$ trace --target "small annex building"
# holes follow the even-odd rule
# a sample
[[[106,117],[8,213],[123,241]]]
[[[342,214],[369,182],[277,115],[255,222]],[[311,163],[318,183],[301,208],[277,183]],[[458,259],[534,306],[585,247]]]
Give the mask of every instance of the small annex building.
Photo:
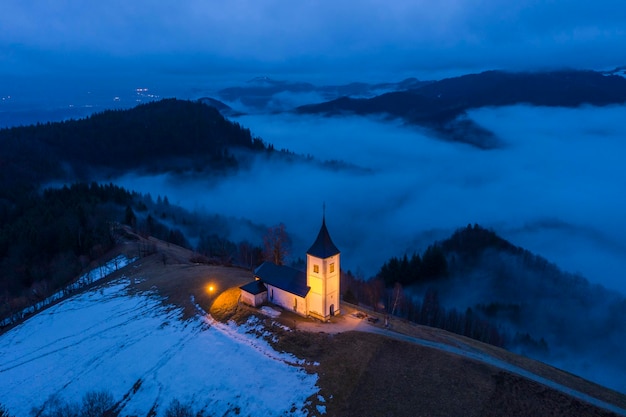
[[[332,241],[326,226],[324,215],[320,230],[316,239],[307,252],[306,263],[306,272],[288,266],[278,265],[272,262],[265,262],[255,269],[254,274],[255,280],[240,287],[241,291],[241,301],[255,307],[268,302],[293,311],[302,316],[310,316],[326,321],[331,317],[340,313],[340,252]]]

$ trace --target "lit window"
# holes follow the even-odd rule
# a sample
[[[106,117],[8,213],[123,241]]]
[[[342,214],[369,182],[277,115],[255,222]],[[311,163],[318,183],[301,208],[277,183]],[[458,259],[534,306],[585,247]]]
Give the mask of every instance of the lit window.
[[[319,273],[319,265],[314,265],[313,268],[314,273]]]
[[[330,271],[330,273],[333,273],[334,271],[334,263],[331,263],[329,267]]]

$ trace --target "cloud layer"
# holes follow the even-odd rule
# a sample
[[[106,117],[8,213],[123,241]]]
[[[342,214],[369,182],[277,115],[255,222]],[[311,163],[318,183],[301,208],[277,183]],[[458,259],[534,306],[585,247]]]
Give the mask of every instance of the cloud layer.
[[[155,2],[147,0],[102,2],[5,0],[0,18],[0,58],[5,72],[13,65],[28,66],[32,70],[40,63],[54,63],[68,70],[63,62],[81,66],[105,62],[123,62],[145,67],[155,66],[169,70],[244,70],[251,69],[302,73],[355,71],[364,72],[381,71],[386,72],[445,71],[493,68],[526,68],[565,66],[595,68],[622,65],[626,62],[626,6],[619,0],[601,0],[596,2],[559,0],[550,2],[527,0],[513,3],[506,1],[441,0],[435,3],[426,0],[389,2],[379,0],[331,2],[271,0],[262,2],[246,0],[224,1],[185,0],[177,2]]]
[[[364,169],[331,170],[312,163],[291,163],[263,158],[254,159],[249,170],[216,182],[201,180],[180,182],[165,176],[138,181],[129,176],[120,183],[127,188],[168,196],[171,202],[193,209],[246,218],[261,224],[285,223],[294,240],[294,257],[302,256],[317,234],[325,201],[328,227],[335,241],[344,254],[345,267],[371,277],[389,257],[422,250],[436,239],[445,238],[457,228],[476,223],[492,228],[503,237],[544,257],[570,272],[579,272],[593,281],[626,292],[623,280],[626,269],[626,227],[623,222],[626,200],[622,192],[625,186],[621,156],[626,154],[626,129],[621,121],[624,107],[567,109],[515,107],[475,110],[469,116],[496,133],[506,145],[500,150],[482,151],[462,144],[439,141],[422,132],[393,123],[357,118],[319,118],[292,115],[246,116],[237,120],[278,148],[285,148],[323,160],[343,160]]]

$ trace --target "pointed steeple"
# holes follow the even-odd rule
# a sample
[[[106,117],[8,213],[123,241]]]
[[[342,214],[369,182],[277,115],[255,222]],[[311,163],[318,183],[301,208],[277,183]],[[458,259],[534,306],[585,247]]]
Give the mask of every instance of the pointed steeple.
[[[338,254],[340,252],[333,242],[330,236],[325,223],[325,206],[324,208],[324,213],[321,228],[315,241],[312,245],[307,252],[307,254],[323,259]]]

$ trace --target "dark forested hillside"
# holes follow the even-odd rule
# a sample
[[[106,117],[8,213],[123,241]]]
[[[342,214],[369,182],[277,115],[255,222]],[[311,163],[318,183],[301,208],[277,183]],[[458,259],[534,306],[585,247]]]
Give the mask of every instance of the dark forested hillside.
[[[495,344],[501,344],[525,354],[558,365],[561,361],[574,360],[567,355],[573,355],[581,364],[587,362],[626,372],[626,359],[620,353],[626,340],[626,299],[623,295],[591,283],[582,277],[562,271],[555,265],[543,258],[512,244],[492,231],[476,225],[470,225],[456,231],[451,237],[428,247],[423,253],[390,258],[381,268],[377,276],[368,281],[358,280],[350,276],[345,279],[345,297],[371,306],[382,305],[391,313],[418,323],[439,327]]]
[[[0,201],[0,321],[7,316],[43,299],[67,285],[85,268],[93,261],[98,260],[112,248],[121,236],[125,236],[123,224],[142,235],[153,236],[181,246],[190,246],[179,229],[172,229],[160,221],[167,220],[166,211],[169,207],[167,201],[154,204],[150,198],[114,185],[76,183],[69,187],[44,190],[40,193],[33,193],[11,203]],[[157,220],[147,206],[162,213]]]
[[[94,184],[81,183],[24,194],[14,201],[0,200],[0,325],[14,323],[22,318],[21,312],[25,307],[36,304],[70,284],[87,268],[103,261],[103,257],[120,242],[131,243],[138,256],[151,255],[156,249],[155,244],[139,243],[138,239],[150,237],[190,249],[194,246],[195,254],[194,262],[227,265],[236,265],[247,268],[257,267],[263,260],[263,249],[247,240],[234,242],[227,239],[229,225],[233,220],[226,217],[208,213],[190,212],[181,207],[169,203],[168,198],[159,196],[154,201],[149,194],[139,194],[112,184]],[[238,227],[247,229],[252,237],[268,232],[265,228],[249,222],[237,221]],[[170,262],[165,254],[160,254],[164,265]]]
[[[500,71],[489,71],[478,74],[471,74],[424,84],[406,91],[391,92],[368,99],[356,99],[345,97],[323,103],[301,106],[296,110],[301,113],[313,113],[329,115],[354,114],[361,115],[384,114],[403,119],[410,123],[429,128],[448,140],[463,142],[485,149],[496,147],[498,143],[491,132],[462,117],[468,109],[490,106],[502,106],[522,103],[540,106],[576,107],[582,104],[599,105],[617,104],[626,102],[626,79],[620,76],[608,75],[592,71],[561,71],[541,73],[512,73]]]
[[[101,256],[114,244],[112,229],[115,220],[123,221],[124,206],[132,203],[133,197],[129,192],[113,185],[104,186],[95,185],[77,185],[56,190],[47,190],[40,194],[33,194],[11,204],[2,203],[0,217],[0,293],[2,297],[0,308],[0,317],[5,317],[9,312],[18,311],[33,302],[40,301],[69,282],[92,260]]]
[[[478,74],[473,74],[456,77],[425,84],[409,90],[387,93],[368,99],[352,99],[346,97],[320,104],[301,106],[298,110],[304,113],[322,113],[331,115],[342,112],[352,112],[358,114],[388,113],[417,123],[430,120],[459,115],[467,109],[488,106],[499,106],[526,103],[541,106],[575,107],[582,104],[605,105],[626,102],[626,78],[612,75],[608,76],[595,71],[564,71],[541,73],[512,73],[500,71],[488,71]]]
[[[219,170],[236,166],[237,162],[231,151],[234,147],[254,150],[267,149],[261,139],[253,137],[248,129],[227,120],[214,108],[198,102],[169,99],[137,106],[128,110],[110,110],[95,114],[85,119],[18,127],[0,130],[0,187],[5,193],[29,185],[60,178],[70,180],[85,179],[87,172],[94,169],[106,169],[110,171],[142,170],[165,171],[174,169]]]

